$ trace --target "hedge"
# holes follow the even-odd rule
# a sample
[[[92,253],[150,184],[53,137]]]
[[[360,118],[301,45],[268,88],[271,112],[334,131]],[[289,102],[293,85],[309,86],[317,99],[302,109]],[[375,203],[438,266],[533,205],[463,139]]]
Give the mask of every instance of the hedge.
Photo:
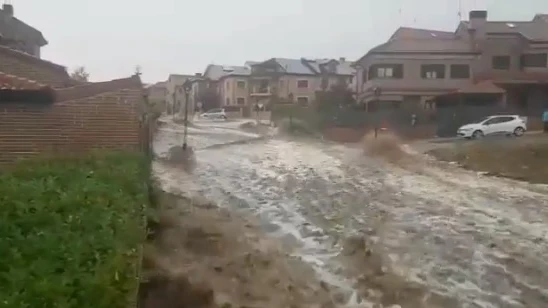
[[[137,297],[140,248],[145,236],[144,207],[148,202],[147,193],[148,166],[145,158],[137,154],[119,153],[96,153],[81,157],[71,157],[22,161],[0,176],[0,307],[19,308],[31,307],[126,308]]]

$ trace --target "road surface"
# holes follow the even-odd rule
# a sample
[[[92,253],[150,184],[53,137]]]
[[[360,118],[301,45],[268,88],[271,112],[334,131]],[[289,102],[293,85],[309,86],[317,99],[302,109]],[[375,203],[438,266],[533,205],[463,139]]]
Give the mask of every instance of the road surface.
[[[206,196],[225,207],[258,217],[265,230],[285,243],[294,253],[313,266],[320,278],[330,284],[365,297],[375,297],[370,288],[393,294],[401,307],[513,307],[539,308],[548,306],[548,187],[483,176],[430,160],[417,154],[408,165],[395,165],[376,158],[364,156],[360,149],[314,141],[293,141],[278,137],[266,138],[239,131],[236,124],[198,123],[190,131],[189,142],[195,149],[197,165],[191,177],[182,175],[180,171],[159,163],[155,165],[156,173],[172,191]],[[157,136],[155,148],[159,156],[165,155],[169,147],[181,142],[181,128],[169,124]],[[367,257],[347,253],[352,238],[364,239]],[[379,267],[379,274],[371,274],[371,267]]]

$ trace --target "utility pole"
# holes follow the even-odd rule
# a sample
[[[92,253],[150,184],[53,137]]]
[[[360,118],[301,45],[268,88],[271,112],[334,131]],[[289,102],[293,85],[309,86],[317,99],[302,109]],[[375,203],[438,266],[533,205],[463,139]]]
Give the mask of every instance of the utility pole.
[[[184,117],[184,132],[182,150],[187,150],[188,127],[188,116],[189,96],[192,87],[191,82],[188,78],[184,83],[183,86],[184,91],[185,95]]]

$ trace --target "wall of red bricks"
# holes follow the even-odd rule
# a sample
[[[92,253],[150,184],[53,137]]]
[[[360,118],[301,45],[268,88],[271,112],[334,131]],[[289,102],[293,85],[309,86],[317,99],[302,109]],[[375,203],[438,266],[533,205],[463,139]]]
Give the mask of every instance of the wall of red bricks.
[[[87,98],[45,105],[26,103],[0,103],[0,165],[6,165],[18,159],[27,158],[43,153],[67,153],[80,152],[98,148],[141,150],[143,139],[140,117],[140,105],[142,94],[140,90],[121,90]]]

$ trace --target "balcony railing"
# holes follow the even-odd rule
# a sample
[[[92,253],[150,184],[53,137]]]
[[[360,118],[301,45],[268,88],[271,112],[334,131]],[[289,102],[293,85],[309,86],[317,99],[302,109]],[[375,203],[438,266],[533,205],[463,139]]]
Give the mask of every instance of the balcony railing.
[[[269,87],[251,87],[250,92],[251,95],[270,95],[271,93],[271,88]]]

